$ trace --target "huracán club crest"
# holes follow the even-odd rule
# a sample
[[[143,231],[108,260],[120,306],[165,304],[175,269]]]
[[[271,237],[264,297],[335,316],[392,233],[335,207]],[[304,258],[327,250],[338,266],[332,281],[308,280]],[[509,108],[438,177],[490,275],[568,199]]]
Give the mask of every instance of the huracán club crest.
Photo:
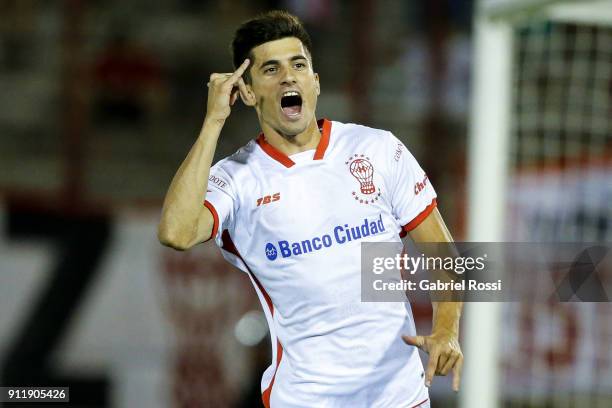
[[[363,154],[353,154],[345,163],[348,167],[351,174],[359,183],[359,187],[358,191],[352,191],[352,194],[355,200],[363,204],[372,204],[376,201],[378,201],[381,195],[380,189],[374,185],[374,168],[370,161],[370,159]]]

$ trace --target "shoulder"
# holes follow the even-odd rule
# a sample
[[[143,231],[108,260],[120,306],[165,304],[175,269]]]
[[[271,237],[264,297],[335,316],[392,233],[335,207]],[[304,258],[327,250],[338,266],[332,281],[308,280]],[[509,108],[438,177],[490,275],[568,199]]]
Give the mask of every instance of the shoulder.
[[[336,121],[332,121],[332,128],[335,136],[339,139],[344,139],[346,138],[354,140],[362,140],[364,139],[368,141],[387,141],[394,136],[389,131],[353,123],[344,123]]]
[[[246,179],[252,178],[253,170],[253,164],[257,159],[254,154],[255,146],[256,142],[252,140],[247,144],[239,149],[234,153],[220,160],[211,167],[209,178],[209,183],[219,184],[219,186],[223,185],[225,189],[231,191],[235,194],[241,189],[237,188],[242,185]]]
[[[335,145],[341,150],[353,151],[356,153],[364,153],[388,155],[397,147],[398,139],[389,131],[353,123],[343,123],[334,121],[332,124],[332,133]]]
[[[220,160],[211,167],[211,172],[219,172],[223,173],[229,177],[234,178],[241,177],[239,176],[250,168],[256,159],[254,153],[256,142],[252,140],[244,146],[240,148],[234,153]]]

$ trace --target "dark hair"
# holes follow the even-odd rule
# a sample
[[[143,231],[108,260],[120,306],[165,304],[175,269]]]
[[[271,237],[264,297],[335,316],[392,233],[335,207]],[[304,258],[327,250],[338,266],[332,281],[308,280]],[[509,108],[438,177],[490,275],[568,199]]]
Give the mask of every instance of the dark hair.
[[[281,39],[288,37],[295,37],[300,40],[312,59],[312,53],[311,51],[312,45],[310,37],[300,20],[295,16],[285,11],[276,10],[264,13],[259,15],[255,18],[245,22],[236,31],[231,46],[233,62],[235,69],[242,64],[246,58],[251,58],[251,64],[253,59],[251,53],[252,49],[264,43]],[[246,80],[250,81],[250,71],[251,65],[245,73]]]

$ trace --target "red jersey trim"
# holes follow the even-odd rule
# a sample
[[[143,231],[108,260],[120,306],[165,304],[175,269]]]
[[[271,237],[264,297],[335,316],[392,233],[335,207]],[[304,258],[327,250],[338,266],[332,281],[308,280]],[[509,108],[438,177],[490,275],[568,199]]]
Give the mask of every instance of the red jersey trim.
[[[274,316],[274,307],[269,295],[263,286],[257,278],[252,272],[236,248],[227,229],[222,232],[222,249],[226,250],[241,259],[247,269],[249,274],[252,278],[263,295],[272,316]],[[283,354],[283,347],[277,337],[277,353],[276,364],[274,374],[268,388],[265,389],[262,394],[262,401],[265,407],[266,408],[270,408],[270,399],[275,379]]]
[[[407,224],[403,226],[403,230],[407,233],[411,231],[417,227],[421,222],[427,218],[430,214],[437,206],[437,202],[435,197],[430,204],[419,214],[411,221]]]
[[[218,214],[212,203],[207,200],[204,201],[204,206],[210,211],[213,217],[213,228],[210,237],[203,242],[205,242],[215,237],[218,231],[219,223],[219,219]]]
[[[313,160],[319,160],[323,159],[325,153],[328,147],[329,143],[331,128],[331,122],[326,119],[321,119],[318,124],[321,129],[321,138],[318,145],[314,155]]]
[[[275,371],[269,386],[262,394],[262,401],[265,408],[270,408],[270,401],[272,389],[274,384],[276,375],[282,358],[283,350],[282,346],[279,340],[277,338],[277,359],[276,364]]]
[[[289,168],[296,164],[295,162],[285,154],[277,149],[266,141],[263,133],[258,136],[256,141],[265,153],[266,153],[272,158],[282,164],[286,167]],[[317,122],[319,127],[321,130],[321,137],[312,160],[321,160],[324,156],[329,144],[329,140],[331,129],[331,122],[327,119],[322,119]]]
[[[264,136],[262,132],[256,140],[264,152],[268,154],[270,157],[279,162],[283,165],[288,168],[289,168],[296,164],[286,155],[278,150],[266,141]]]
[[[417,408],[421,406],[423,404],[429,400],[427,397],[426,399],[422,401],[411,407],[409,408]]]

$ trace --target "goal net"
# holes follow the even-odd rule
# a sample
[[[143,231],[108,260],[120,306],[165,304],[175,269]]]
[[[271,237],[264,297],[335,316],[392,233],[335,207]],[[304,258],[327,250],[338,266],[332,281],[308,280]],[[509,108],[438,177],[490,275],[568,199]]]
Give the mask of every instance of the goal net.
[[[496,206],[504,221],[491,240],[539,242],[612,242],[612,36],[612,1],[524,1],[520,0],[510,7],[511,2],[496,1],[481,9],[480,19],[492,20],[507,30],[507,38],[501,43],[507,56],[507,68],[497,79],[507,87],[509,97],[498,102],[507,115],[506,124],[490,131],[489,138],[498,139],[503,164],[498,177],[503,186],[498,198],[478,205]],[[491,372],[470,373],[467,382],[477,383],[477,375],[496,377],[494,399],[498,407],[612,407],[612,303],[555,302],[535,304],[507,303],[498,305],[493,314],[499,322],[497,337],[491,337],[499,346],[487,356],[470,356],[466,358],[487,358],[495,361]],[[474,106],[473,120],[490,109],[477,101]],[[472,154],[471,160],[486,162],[493,159]],[[479,179],[472,176],[470,184],[478,190]],[[466,333],[468,342],[477,342],[472,334]],[[472,134],[471,144],[480,142]],[[474,319],[467,309],[466,319]]]

